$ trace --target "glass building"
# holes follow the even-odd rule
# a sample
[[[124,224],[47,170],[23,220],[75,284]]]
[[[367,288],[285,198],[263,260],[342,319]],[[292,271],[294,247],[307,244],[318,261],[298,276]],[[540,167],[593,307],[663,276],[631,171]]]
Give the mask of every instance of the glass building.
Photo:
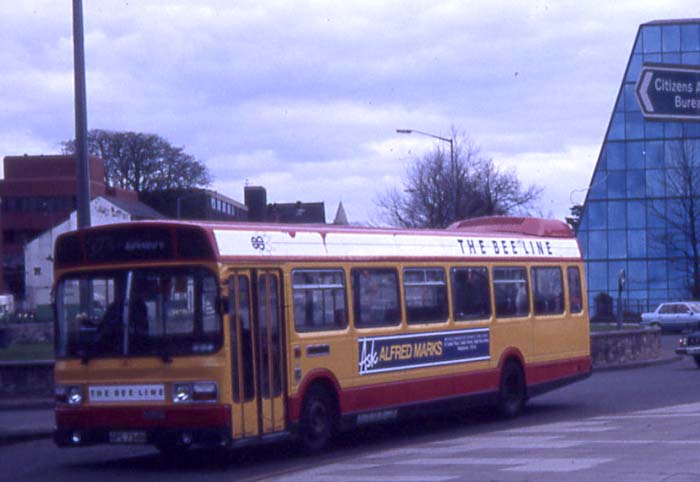
[[[621,300],[625,309],[637,312],[645,311],[662,301],[690,299],[693,276],[691,259],[688,254],[692,247],[687,228],[689,221],[683,207],[688,198],[680,189],[679,162],[685,157],[679,153],[700,153],[700,123],[689,121],[650,120],[644,116],[635,92],[642,67],[647,63],[700,67],[700,19],[688,20],[654,21],[640,26],[631,53],[586,198],[577,234],[585,257],[591,314],[596,315],[596,297],[605,292],[614,300],[618,299],[620,274],[623,269],[625,282]],[[700,178],[698,156],[691,160],[690,178]],[[695,197],[700,209],[700,193],[690,188],[690,200]],[[700,213],[697,219],[700,234]]]

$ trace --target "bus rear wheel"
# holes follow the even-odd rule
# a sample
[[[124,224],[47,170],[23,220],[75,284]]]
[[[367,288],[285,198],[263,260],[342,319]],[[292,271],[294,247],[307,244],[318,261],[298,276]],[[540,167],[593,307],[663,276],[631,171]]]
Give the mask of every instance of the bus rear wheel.
[[[526,402],[526,386],[523,371],[519,363],[513,360],[508,360],[502,370],[500,383],[498,408],[501,415],[507,418],[513,418],[520,414]]]
[[[697,367],[700,368],[700,355],[693,355],[694,361]]]
[[[319,386],[315,386],[310,389],[305,398],[302,412],[301,425],[301,439],[303,446],[305,452],[309,454],[317,453],[327,448],[330,444],[335,434],[336,424],[336,415],[330,394],[323,388]]]

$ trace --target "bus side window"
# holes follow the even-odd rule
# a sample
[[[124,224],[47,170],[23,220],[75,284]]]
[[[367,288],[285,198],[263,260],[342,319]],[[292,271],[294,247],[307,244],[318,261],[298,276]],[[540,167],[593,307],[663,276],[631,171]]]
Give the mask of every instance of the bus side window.
[[[531,275],[535,314],[547,315],[548,314],[560,314],[564,312],[563,278],[560,267],[533,267],[531,270]]]
[[[397,326],[401,321],[401,312],[399,299],[399,284],[396,270],[388,268],[359,268],[351,270],[354,307],[354,325],[361,328],[366,327]]]
[[[528,316],[530,310],[529,305],[528,286],[526,269],[523,267],[493,267],[493,275],[494,291],[497,317],[519,317]]]
[[[298,332],[304,332],[343,329],[347,326],[345,284],[345,277],[342,269],[295,269],[292,273],[294,316],[295,327]]]
[[[406,268],[403,278],[407,319],[408,323],[428,323],[443,322],[447,320],[448,314],[447,289],[444,270],[440,268]]]
[[[579,267],[572,266],[567,268],[568,288],[570,308],[570,313],[580,313],[583,311],[582,298],[582,291]]]
[[[451,272],[452,292],[452,300],[455,320],[459,321],[470,320],[485,319],[490,317],[492,312],[491,307],[488,271],[486,267],[467,267],[463,268],[452,268]]]

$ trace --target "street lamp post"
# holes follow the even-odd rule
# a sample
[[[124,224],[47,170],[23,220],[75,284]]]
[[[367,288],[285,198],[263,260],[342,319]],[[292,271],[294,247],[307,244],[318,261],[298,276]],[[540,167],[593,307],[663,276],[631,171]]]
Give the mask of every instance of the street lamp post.
[[[73,28],[74,50],[75,127],[76,135],[76,174],[77,228],[82,228],[91,226],[90,213],[90,184],[89,163],[87,139],[87,111],[85,69],[84,44],[82,5],[82,0],[73,0]]]
[[[457,221],[458,206],[457,185],[457,171],[454,153],[454,142],[452,138],[446,138],[433,134],[413,129],[396,129],[396,132],[402,134],[410,134],[414,133],[433,138],[449,143],[450,147],[450,157],[452,176],[452,202],[451,210],[452,222]]]

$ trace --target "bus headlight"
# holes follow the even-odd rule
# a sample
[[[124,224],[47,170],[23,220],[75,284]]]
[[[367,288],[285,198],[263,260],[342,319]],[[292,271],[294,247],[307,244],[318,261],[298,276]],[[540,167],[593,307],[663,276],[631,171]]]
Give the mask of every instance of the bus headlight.
[[[82,404],[83,400],[83,395],[81,387],[78,385],[72,385],[68,386],[64,385],[56,385],[55,390],[55,401],[58,403],[62,403],[72,405],[78,405]]]
[[[186,403],[209,402],[215,402],[218,397],[218,385],[214,382],[193,382],[191,383],[177,383],[173,385],[172,396],[173,403]]]

